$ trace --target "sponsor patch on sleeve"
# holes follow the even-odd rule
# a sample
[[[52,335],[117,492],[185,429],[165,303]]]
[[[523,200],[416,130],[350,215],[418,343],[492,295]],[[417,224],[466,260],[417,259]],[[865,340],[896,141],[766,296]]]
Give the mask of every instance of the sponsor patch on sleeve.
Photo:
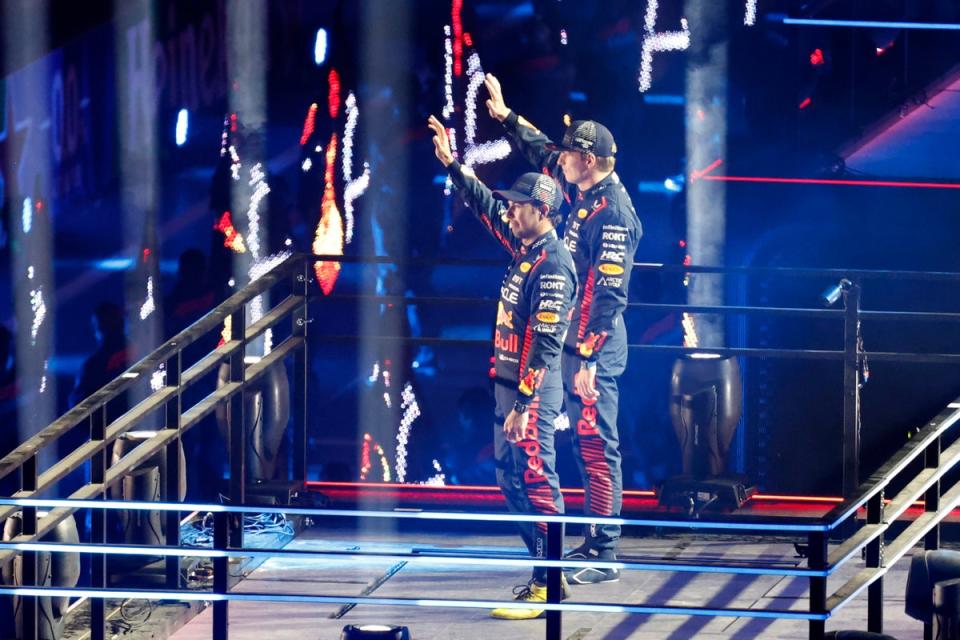
[[[541,311],[536,314],[535,318],[541,322],[551,324],[555,324],[559,322],[560,318],[559,314],[554,312],[548,311]]]
[[[599,265],[598,270],[602,273],[606,275],[620,275],[624,273],[624,267],[620,265],[606,263]]]

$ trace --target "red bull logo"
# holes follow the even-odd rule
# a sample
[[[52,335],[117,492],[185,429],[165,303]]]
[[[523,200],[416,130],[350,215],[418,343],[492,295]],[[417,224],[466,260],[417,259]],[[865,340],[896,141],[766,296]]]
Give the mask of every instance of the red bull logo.
[[[510,334],[502,331],[498,328],[495,331],[495,338],[494,343],[497,350],[513,353],[517,353],[519,350],[519,337],[515,334]]]
[[[502,301],[498,302],[497,321],[497,326],[504,326],[510,329],[514,329],[512,318],[512,311],[506,311]]]
[[[595,436],[600,433],[596,425],[597,411],[596,406],[596,399],[588,399],[582,398],[581,415],[577,423],[577,432],[579,436]]]
[[[531,411],[530,418],[527,430],[528,439],[521,441],[518,445],[527,457],[527,467],[524,471],[524,479],[526,484],[535,484],[546,480],[543,469],[543,459],[540,457],[541,447],[538,440],[538,430],[535,424],[536,420],[536,413]]]

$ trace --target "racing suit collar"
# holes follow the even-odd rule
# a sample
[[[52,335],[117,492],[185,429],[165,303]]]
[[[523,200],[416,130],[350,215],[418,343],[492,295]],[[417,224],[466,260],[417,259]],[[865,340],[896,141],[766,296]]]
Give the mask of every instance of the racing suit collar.
[[[615,171],[613,171],[600,181],[585,191],[578,191],[578,195],[577,199],[579,200],[598,195],[604,190],[613,185],[617,184],[621,181]]]
[[[535,250],[547,242],[552,238],[557,239],[556,229],[551,229],[538,237],[527,246],[521,246],[520,253],[522,255],[526,254],[527,252]]]

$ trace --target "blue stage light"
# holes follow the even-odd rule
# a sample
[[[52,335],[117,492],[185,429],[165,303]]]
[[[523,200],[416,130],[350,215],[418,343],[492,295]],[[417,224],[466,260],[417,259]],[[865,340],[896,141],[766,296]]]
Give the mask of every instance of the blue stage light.
[[[177,118],[175,135],[175,139],[177,146],[182,146],[186,142],[188,130],[188,121],[189,117],[187,109],[181,109],[178,114]]]
[[[903,29],[936,30],[960,30],[960,24],[956,23],[897,22],[879,21],[844,20],[818,19],[794,18],[783,16],[781,20],[783,24],[791,25],[814,26],[860,28]]]
[[[682,95],[660,94],[644,94],[643,99],[645,104],[675,106],[681,106],[685,104],[685,97]]]
[[[326,29],[320,27],[317,31],[314,48],[314,61],[317,66],[323,65],[326,60],[328,48],[328,37]]]

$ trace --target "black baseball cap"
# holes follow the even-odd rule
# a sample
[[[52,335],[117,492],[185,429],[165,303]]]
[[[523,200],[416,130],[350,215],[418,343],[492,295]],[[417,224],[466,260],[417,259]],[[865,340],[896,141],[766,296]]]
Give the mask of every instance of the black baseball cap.
[[[603,124],[590,120],[573,121],[566,129],[561,144],[550,144],[546,145],[549,150],[563,150],[585,152],[589,152],[599,157],[614,157],[617,151],[617,147],[611,132]]]
[[[545,204],[553,211],[559,210],[563,200],[560,188],[556,181],[550,176],[534,172],[529,172],[520,176],[509,190],[497,190],[492,192],[497,196],[510,201],[523,203],[530,202]]]

